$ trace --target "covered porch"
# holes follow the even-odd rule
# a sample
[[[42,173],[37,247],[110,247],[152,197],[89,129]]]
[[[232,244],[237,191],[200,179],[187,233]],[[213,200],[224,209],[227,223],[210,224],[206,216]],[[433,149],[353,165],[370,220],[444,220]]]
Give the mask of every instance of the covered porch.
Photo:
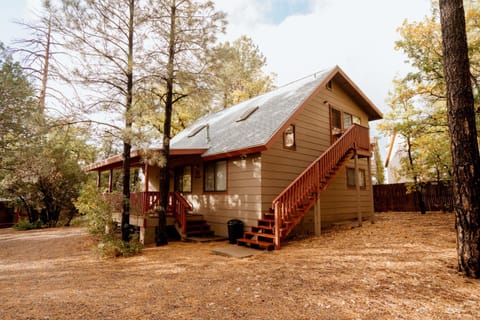
[[[158,209],[160,202],[159,178],[161,149],[150,149],[146,150],[135,150],[131,152],[130,166],[132,183],[130,197],[130,211],[129,224],[138,227],[140,231],[140,241],[145,244],[154,243],[155,229],[158,225]],[[167,225],[174,226],[182,238],[196,235],[200,236],[213,234],[203,216],[193,213],[193,207],[183,196],[181,192],[175,191],[174,176],[175,168],[189,164],[198,170],[198,164],[201,160],[200,155],[205,150],[173,150],[169,159],[170,183],[166,212],[167,216]],[[121,179],[121,172],[123,168],[123,155],[118,155],[96,163],[84,168],[88,172],[97,171],[97,187],[106,194],[113,194],[112,199],[115,208],[112,219],[117,222],[121,222],[122,210],[122,200],[123,196],[116,183]],[[114,193],[115,188],[120,192]]]

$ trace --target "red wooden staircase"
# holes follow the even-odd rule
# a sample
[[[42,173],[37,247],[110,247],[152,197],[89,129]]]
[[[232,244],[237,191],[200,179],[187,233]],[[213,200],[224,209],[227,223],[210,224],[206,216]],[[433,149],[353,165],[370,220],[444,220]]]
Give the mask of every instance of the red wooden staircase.
[[[176,192],[175,193],[171,192],[169,195],[167,213],[172,213],[175,219],[175,226],[177,230],[182,238],[197,237],[213,236],[214,232],[202,215],[196,214],[191,214],[192,207],[184,197],[180,193]]]
[[[369,129],[358,125],[354,124],[334,143],[302,173],[278,196],[273,200],[271,212],[263,214],[262,218],[258,220],[257,226],[252,226],[250,231],[245,232],[243,238],[237,240],[237,244],[269,250],[280,248],[281,244],[300,221],[305,214],[317,201],[320,193],[325,190],[345,165],[356,153],[365,156],[370,156]]]

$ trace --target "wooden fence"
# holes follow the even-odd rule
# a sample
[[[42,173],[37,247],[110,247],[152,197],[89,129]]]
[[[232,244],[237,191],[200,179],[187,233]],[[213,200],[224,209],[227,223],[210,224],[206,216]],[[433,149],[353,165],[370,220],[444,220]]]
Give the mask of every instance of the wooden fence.
[[[407,187],[404,183],[396,184],[374,185],[374,204],[375,212],[398,211],[402,212],[415,211],[420,211],[417,198],[415,192],[407,192]],[[450,183],[426,183],[421,186],[422,199],[425,205],[426,211],[453,211],[453,190]]]

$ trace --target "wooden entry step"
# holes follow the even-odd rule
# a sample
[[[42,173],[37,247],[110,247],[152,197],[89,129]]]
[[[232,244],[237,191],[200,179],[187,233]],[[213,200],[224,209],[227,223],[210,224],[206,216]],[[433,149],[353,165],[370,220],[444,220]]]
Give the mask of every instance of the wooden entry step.
[[[270,212],[268,213],[264,213],[262,219],[258,219],[257,226],[252,226],[250,231],[244,232],[243,238],[237,239],[237,244],[241,246],[247,246],[252,248],[268,250],[273,250],[275,246],[274,244],[275,234],[275,224],[274,215]]]
[[[195,215],[187,215],[186,231],[184,234],[181,232],[181,228],[177,225],[177,230],[180,234],[182,238],[195,237],[209,237],[214,235],[214,232],[211,227],[203,217],[203,215],[193,214]]]

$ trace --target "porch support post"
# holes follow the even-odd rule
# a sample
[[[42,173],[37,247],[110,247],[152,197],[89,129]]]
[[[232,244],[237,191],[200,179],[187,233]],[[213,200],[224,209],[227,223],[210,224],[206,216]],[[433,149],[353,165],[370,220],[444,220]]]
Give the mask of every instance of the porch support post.
[[[149,191],[149,166],[147,161],[145,164],[145,175],[144,173],[145,178],[144,187],[144,191],[147,192]]]
[[[360,208],[360,181],[358,161],[358,153],[355,153],[354,160],[355,172],[355,176],[356,196],[356,203],[357,217],[359,226],[363,225],[362,224],[362,214]]]
[[[372,169],[371,164],[372,166],[371,157],[369,157],[367,158],[368,166],[368,178],[366,187],[369,188],[370,192],[369,191],[370,197],[370,203],[372,204],[371,213],[370,212],[371,216],[370,221],[374,221],[374,215],[375,211],[374,204],[374,195],[372,177]]]
[[[320,194],[318,194],[318,198],[314,206],[314,232],[316,236],[320,236],[321,234],[321,219]]]
[[[101,170],[97,171],[97,188],[100,189],[101,185],[101,171],[99,171]]]
[[[110,169],[109,172],[109,191],[111,194],[113,187],[113,169]]]

